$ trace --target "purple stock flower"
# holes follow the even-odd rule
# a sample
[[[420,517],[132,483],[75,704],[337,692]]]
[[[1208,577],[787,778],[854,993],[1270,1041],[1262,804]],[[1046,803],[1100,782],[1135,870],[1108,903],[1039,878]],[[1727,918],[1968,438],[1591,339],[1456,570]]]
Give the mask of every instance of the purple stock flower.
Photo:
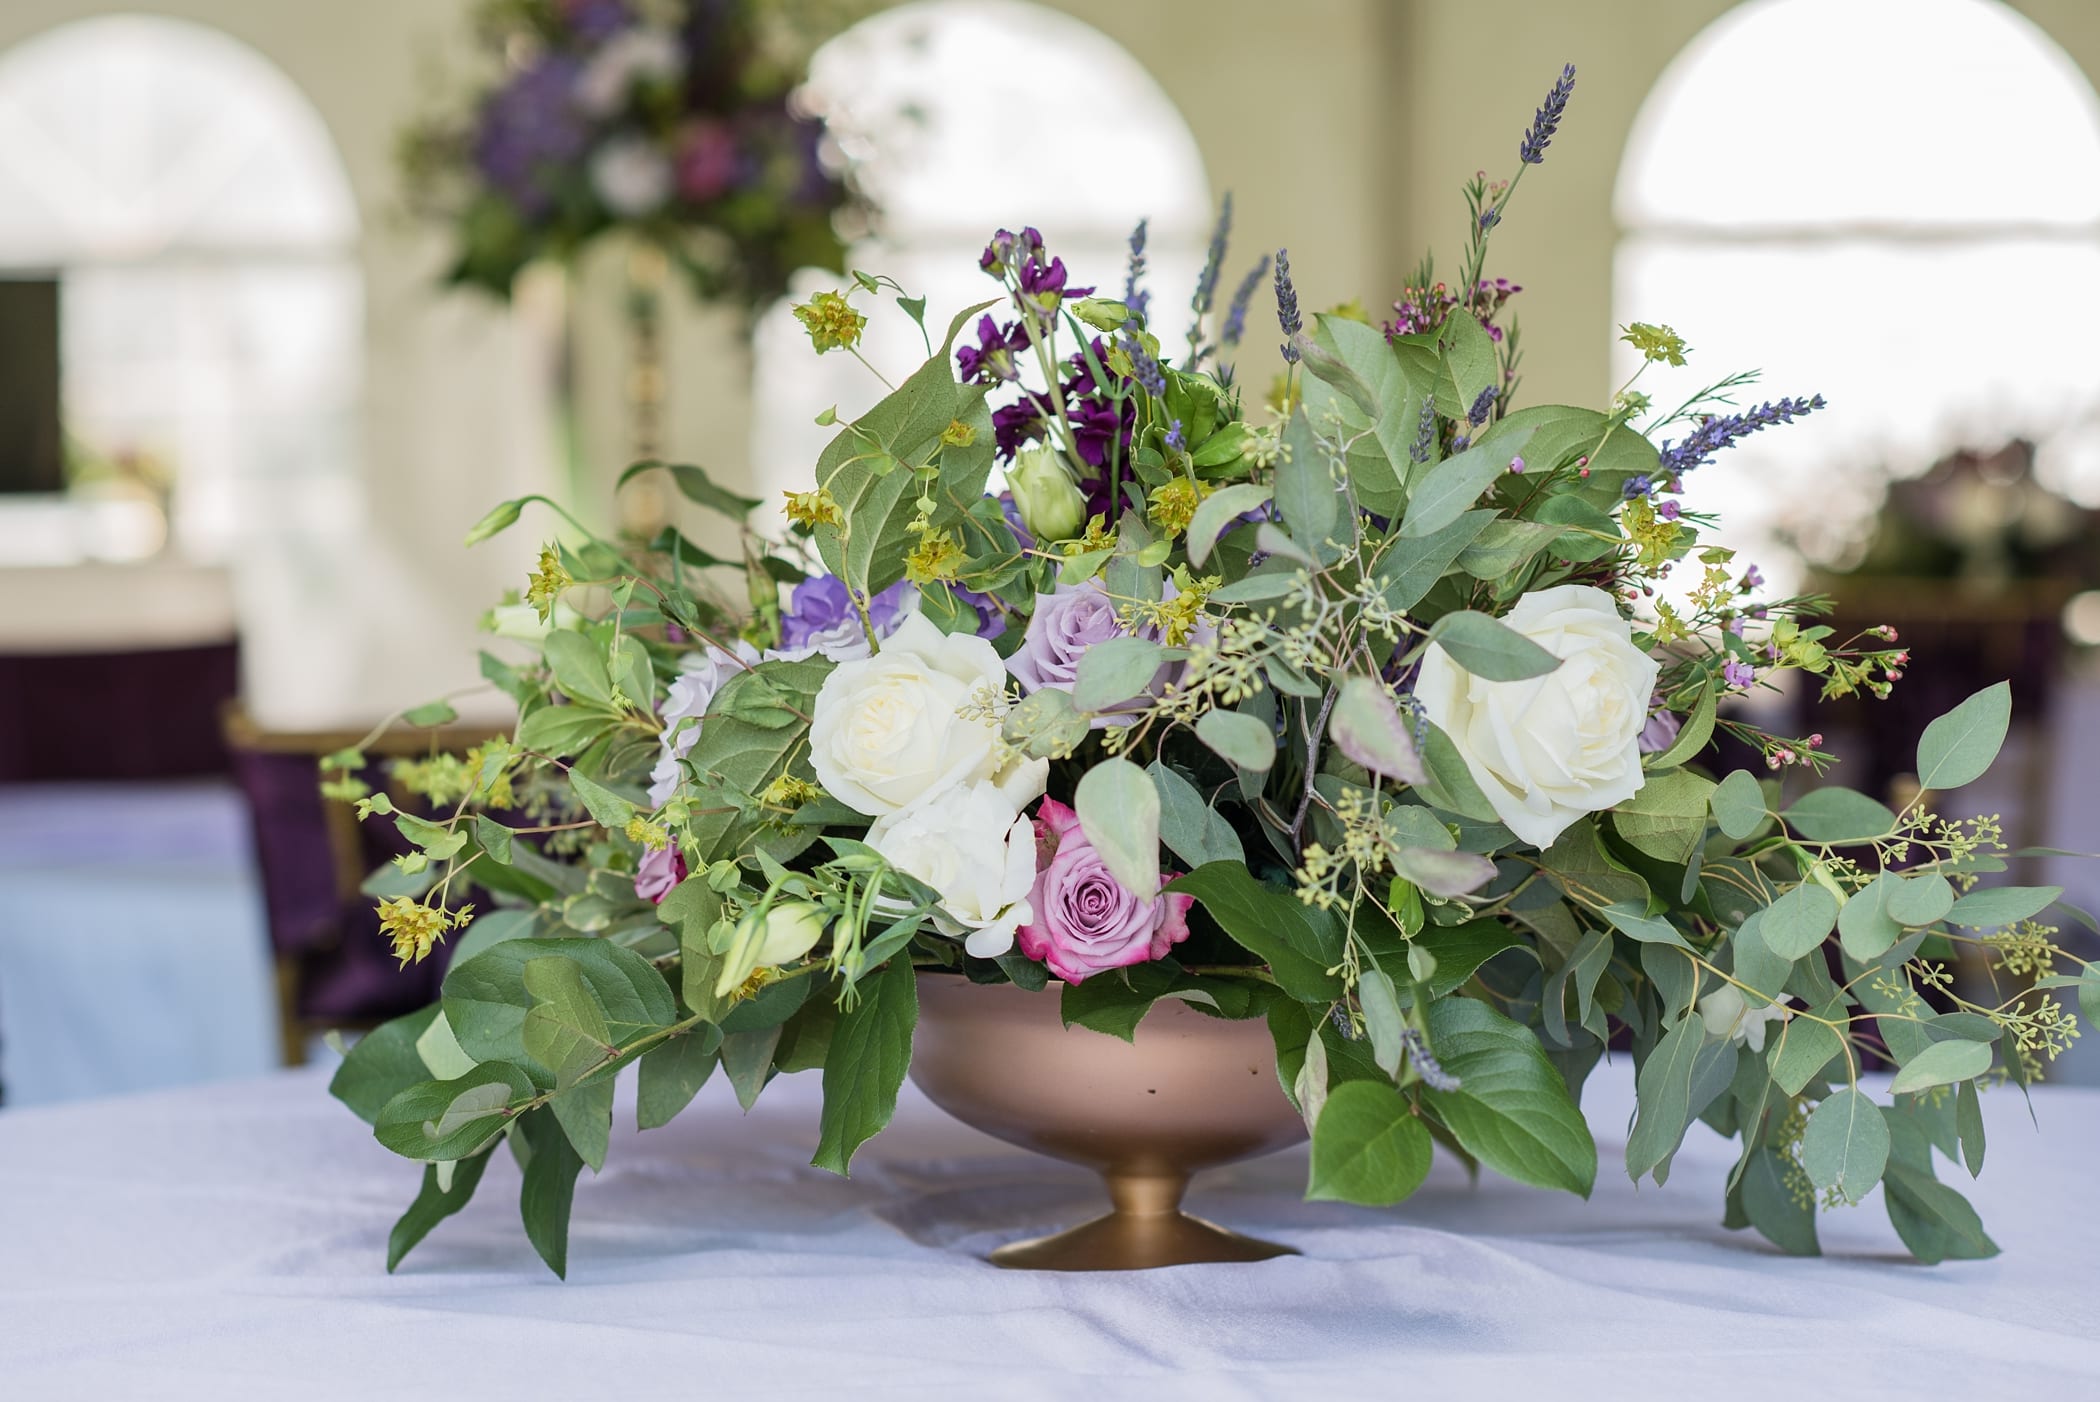
[[[1535,114],[1533,122],[1520,143],[1520,161],[1524,164],[1542,163],[1544,152],[1563,118],[1575,81],[1575,66],[1569,62]]]
[[[1676,476],[1710,462],[1719,453],[1749,434],[1775,424],[1789,424],[1796,418],[1826,407],[1826,402],[1821,395],[1768,402],[1740,413],[1710,416],[1679,444],[1664,444],[1660,454],[1662,471],[1669,476]]]
[[[845,582],[829,574],[807,578],[795,586],[782,621],[782,655],[806,656],[818,652],[836,661],[868,656],[871,650],[858,610],[854,606]],[[902,580],[868,599],[868,616],[878,636],[886,636],[897,627],[915,587]]]
[[[1041,437],[1045,431],[1045,407],[1037,397],[1030,395],[1016,402],[1002,406],[991,413],[998,456],[1010,461],[1022,446]]]
[[[576,160],[584,150],[588,136],[573,104],[572,94],[581,65],[566,55],[550,55],[523,69],[486,100],[473,142],[473,160],[489,184],[529,215],[540,215],[552,206],[552,193],[547,187],[548,176]]]
[[[960,347],[956,352],[959,375],[966,381],[1013,381],[1018,379],[1019,369],[1014,356],[1028,345],[1027,331],[1016,321],[1002,330],[991,315],[984,315],[977,324],[978,345]]]
[[[1295,338],[1302,332],[1302,317],[1298,299],[1291,273],[1287,249],[1279,249],[1276,255],[1274,281],[1279,324],[1286,339],[1282,347],[1283,357],[1287,364],[1298,364],[1302,354],[1295,344]]]

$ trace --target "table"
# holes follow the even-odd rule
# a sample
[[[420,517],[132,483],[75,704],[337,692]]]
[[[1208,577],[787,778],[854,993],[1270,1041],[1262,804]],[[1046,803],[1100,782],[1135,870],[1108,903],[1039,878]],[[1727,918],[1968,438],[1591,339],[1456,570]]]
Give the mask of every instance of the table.
[[[54,1399],[685,1398],[1177,1398],[1782,1397],[1794,1387],[1840,1397],[2092,1396],[2100,1381],[2090,1290],[2100,1233],[2089,1208],[2100,1092],[2044,1088],[2037,1135],[2015,1091],[1986,1095],[1991,1158],[1974,1194],[2004,1256],[1928,1269],[1905,1262],[1877,1202],[1823,1216],[1824,1260],[1789,1260],[1716,1224],[1725,1146],[1696,1124],[1667,1190],[1633,1189],[1616,1165],[1632,1088],[1624,1069],[1599,1071],[1587,1099],[1607,1160],[1590,1203],[1485,1178],[1476,1190],[1446,1161],[1408,1204],[1384,1211],[1302,1202],[1303,1148],[1205,1175],[1190,1198],[1196,1212],[1302,1248],[1303,1257],[1119,1275],[1003,1273],[976,1258],[1001,1241],[1074,1221],[1099,1203],[1083,1172],[1007,1148],[943,1116],[908,1087],[895,1124],[865,1149],[850,1181],[809,1169],[818,1089],[812,1074],[778,1081],[744,1119],[719,1076],[679,1122],[638,1138],[626,1105],[604,1176],[579,1183],[567,1284],[544,1272],[516,1226],[516,1167],[500,1153],[475,1202],[387,1277],[383,1242],[417,1177],[324,1094],[326,1069],[0,1115],[0,1394],[14,1402]]]

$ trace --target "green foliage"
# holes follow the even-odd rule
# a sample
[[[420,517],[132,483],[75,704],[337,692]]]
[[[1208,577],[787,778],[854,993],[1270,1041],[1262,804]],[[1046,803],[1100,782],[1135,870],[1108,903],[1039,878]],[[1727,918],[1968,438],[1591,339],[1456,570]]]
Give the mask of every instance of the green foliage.
[[[857,984],[861,1000],[840,1017],[825,1063],[823,1078],[824,1101],[814,1165],[845,1176],[856,1149],[888,1123],[907,1071],[918,1010],[916,976],[908,961],[897,958]]]
[[[1445,1070],[1459,1080],[1456,1090],[1424,1090],[1422,1100],[1471,1156],[1503,1175],[1534,1186],[1564,1189],[1587,1197],[1594,1184],[1598,1156],[1590,1131],[1560,1074],[1547,1059],[1533,1033],[1472,998],[1449,997],[1430,1005],[1428,1035]]]
[[[1432,1135],[1409,1101],[1390,1085],[1361,1080],[1344,1082],[1329,1092],[1314,1128],[1307,1198],[1340,1200],[1374,1206],[1390,1205],[1410,1196],[1426,1178],[1432,1159]]]

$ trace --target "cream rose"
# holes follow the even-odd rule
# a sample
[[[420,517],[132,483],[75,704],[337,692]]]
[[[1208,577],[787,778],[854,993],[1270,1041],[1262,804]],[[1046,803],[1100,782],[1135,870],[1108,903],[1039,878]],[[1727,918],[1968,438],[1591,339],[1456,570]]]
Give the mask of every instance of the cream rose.
[[[945,635],[923,615],[906,617],[873,657],[840,663],[825,680],[816,697],[810,737],[812,766],[820,783],[834,798],[874,818],[911,813],[948,790],[992,780],[1013,813],[1045,791],[1047,760],[1022,760],[1001,765],[998,731],[1006,710],[1004,665],[990,642],[969,634]]]
[[[1012,949],[1016,929],[1033,918],[1029,897],[1036,875],[1036,849],[1033,825],[995,783],[983,779],[966,788],[945,791],[937,801],[911,812],[881,818],[868,830],[867,843],[900,871],[930,886],[942,900],[933,920],[942,933],[963,939],[970,955],[993,958]]]
[[[1491,682],[1465,671],[1439,646],[1432,646],[1423,658],[1414,693],[1428,717],[1450,738],[1499,818],[1519,839],[1542,848],[1550,845],[1576,818],[1629,800],[1645,782],[1638,747],[1659,665],[1636,647],[1611,595],[1590,586],[1570,585],[1524,594],[1501,622],[1563,660],[1555,671],[1522,681]]]

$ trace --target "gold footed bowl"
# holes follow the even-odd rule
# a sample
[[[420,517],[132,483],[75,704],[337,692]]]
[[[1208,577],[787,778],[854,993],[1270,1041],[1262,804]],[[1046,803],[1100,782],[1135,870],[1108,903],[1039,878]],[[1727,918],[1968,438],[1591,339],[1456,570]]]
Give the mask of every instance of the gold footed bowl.
[[[1023,1269],[1122,1270],[1202,1262],[1253,1261],[1293,1253],[1293,1248],[1241,1235],[1181,1212],[1180,1203],[1193,1172],[1287,1147],[1307,1137],[1305,1127],[1278,1084],[1273,1045],[1265,1020],[1230,1021],[1207,1016],[1178,999],[1161,999],[1137,1027],[1134,1042],[1061,1023],[1059,985],[1035,994],[1010,984],[976,985],[957,974],[926,972],[918,980],[919,1011],[910,1077],[935,1104],[967,1125],[1017,1146],[1092,1168],[1104,1178],[1113,1211],[1056,1235],[1002,1246],[989,1257],[998,1266]]]

